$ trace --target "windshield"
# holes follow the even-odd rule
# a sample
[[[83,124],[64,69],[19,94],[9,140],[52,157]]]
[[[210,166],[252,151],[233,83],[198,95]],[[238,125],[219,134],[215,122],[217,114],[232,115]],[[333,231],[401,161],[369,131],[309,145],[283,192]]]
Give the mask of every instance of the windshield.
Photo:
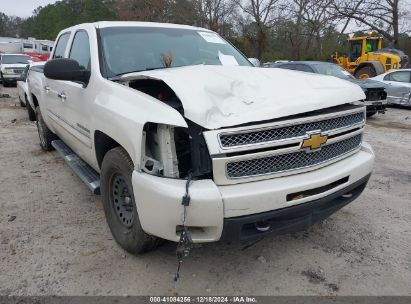
[[[198,30],[148,27],[113,27],[100,29],[101,41],[101,47],[103,54],[108,78],[121,75],[126,73],[140,71],[170,67],[177,67],[204,64],[205,65],[234,65],[251,66],[247,59],[229,43],[216,34],[212,32]]]
[[[28,64],[31,59],[31,57],[23,55],[3,55],[2,58],[2,63],[5,64],[12,64],[17,63]]]
[[[327,75],[337,77],[343,79],[349,80],[350,79],[356,79],[349,72],[337,65],[324,63],[326,64],[316,64],[314,65],[319,74]]]
[[[375,52],[374,51],[378,50],[378,39],[366,39],[366,48],[365,53],[371,52]]]

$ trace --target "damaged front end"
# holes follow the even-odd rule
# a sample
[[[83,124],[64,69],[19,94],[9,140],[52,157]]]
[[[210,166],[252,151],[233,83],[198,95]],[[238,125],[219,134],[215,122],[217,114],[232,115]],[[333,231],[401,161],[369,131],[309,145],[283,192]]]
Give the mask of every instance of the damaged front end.
[[[186,179],[190,172],[194,178],[201,179],[212,178],[212,165],[210,156],[203,134],[203,128],[187,120],[188,128],[184,128],[152,123],[147,123],[144,129],[142,159],[141,170],[146,173],[158,176],[173,178],[179,178]]]
[[[152,175],[164,177],[186,179],[190,173],[195,179],[201,179],[212,178],[212,164],[210,156],[203,134],[204,128],[187,119],[186,120],[188,127],[186,128],[154,123],[146,123],[143,134],[142,156],[141,165],[141,171]],[[171,88],[161,80],[147,79],[137,79],[125,83],[130,87],[151,96],[175,109],[184,117],[184,109],[182,103]]]

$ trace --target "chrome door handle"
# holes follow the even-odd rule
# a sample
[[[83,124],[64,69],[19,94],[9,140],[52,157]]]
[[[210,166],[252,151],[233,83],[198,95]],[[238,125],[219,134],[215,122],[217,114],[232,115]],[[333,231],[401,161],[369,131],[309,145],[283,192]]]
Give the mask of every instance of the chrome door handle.
[[[65,93],[63,92],[58,93],[57,95],[61,100],[63,103],[67,98],[67,97]]]
[[[50,87],[46,85],[45,87],[44,85],[44,88],[47,94],[50,90]]]

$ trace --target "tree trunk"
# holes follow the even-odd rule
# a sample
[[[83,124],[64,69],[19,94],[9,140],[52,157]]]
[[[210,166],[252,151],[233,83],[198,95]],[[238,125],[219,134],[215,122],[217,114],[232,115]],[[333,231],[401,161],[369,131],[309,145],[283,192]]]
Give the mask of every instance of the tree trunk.
[[[392,18],[393,35],[393,39],[392,44],[394,48],[398,48],[399,32],[399,25],[398,6],[398,0],[394,0],[393,3],[392,8],[393,20]]]

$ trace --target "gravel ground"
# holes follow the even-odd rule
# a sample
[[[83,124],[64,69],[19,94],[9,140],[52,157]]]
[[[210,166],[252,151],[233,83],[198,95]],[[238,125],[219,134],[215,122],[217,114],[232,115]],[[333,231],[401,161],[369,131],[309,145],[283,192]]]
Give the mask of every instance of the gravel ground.
[[[373,146],[376,152],[376,164],[374,173],[367,188],[361,197],[326,220],[305,232],[267,238],[246,249],[241,245],[213,244],[197,245],[183,265],[181,278],[175,287],[172,278],[176,267],[175,244],[167,242],[156,251],[140,256],[133,256],[123,251],[114,241],[107,226],[100,198],[91,194],[87,187],[72,172],[56,152],[45,153],[40,150],[35,124],[28,120],[27,111],[19,106],[16,88],[0,88],[0,93],[9,93],[12,98],[0,98],[0,295],[170,295],[174,294],[211,295],[219,294],[274,295],[411,295],[411,110],[392,108],[385,114],[369,119],[365,137]]]

